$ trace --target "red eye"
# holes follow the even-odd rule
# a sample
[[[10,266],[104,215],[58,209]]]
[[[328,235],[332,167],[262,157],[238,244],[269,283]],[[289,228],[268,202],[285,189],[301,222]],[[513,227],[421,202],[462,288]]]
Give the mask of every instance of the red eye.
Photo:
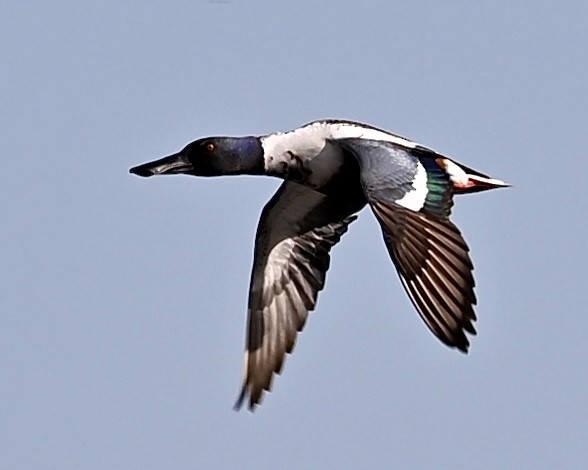
[[[210,142],[211,143],[206,144],[206,149],[208,152],[212,152],[214,151],[216,147],[215,144]]]

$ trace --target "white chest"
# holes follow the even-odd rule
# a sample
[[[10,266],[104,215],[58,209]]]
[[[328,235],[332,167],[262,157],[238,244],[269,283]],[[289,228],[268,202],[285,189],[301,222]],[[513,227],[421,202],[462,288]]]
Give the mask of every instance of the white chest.
[[[265,169],[268,174],[296,181],[312,187],[320,187],[328,182],[339,170],[344,160],[344,155],[337,143],[338,139],[354,138],[376,140],[391,142],[409,148],[414,148],[416,144],[408,139],[374,128],[357,123],[341,121],[317,121],[286,133],[277,133],[266,136],[261,139],[265,157]]]
[[[262,144],[264,148],[265,160],[265,167],[268,174],[299,182],[314,188],[322,187],[336,174],[343,163],[344,156],[339,147],[327,140],[330,136],[327,128],[316,126],[308,126],[286,133],[273,134],[262,138]]]

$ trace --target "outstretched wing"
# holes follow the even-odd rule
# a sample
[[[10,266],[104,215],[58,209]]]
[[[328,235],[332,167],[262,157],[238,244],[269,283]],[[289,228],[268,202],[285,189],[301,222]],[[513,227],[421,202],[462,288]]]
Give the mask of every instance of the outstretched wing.
[[[370,205],[381,226],[385,243],[405,289],[417,311],[434,334],[446,344],[466,352],[470,344],[464,332],[475,334],[473,323],[476,319],[473,307],[476,303],[474,291],[473,265],[469,256],[469,249],[459,230],[448,218],[452,204],[453,189],[449,176],[437,161],[441,156],[427,149],[407,149],[392,143],[360,139],[345,139],[339,143],[356,156],[361,168],[361,182]]]
[[[324,286],[326,274],[330,264],[330,250],[347,230],[348,226],[356,217],[342,215],[341,211],[333,210],[335,202],[320,193],[298,184],[285,181],[263,210],[257,232],[248,306],[248,321],[243,386],[235,407],[240,408],[248,395],[250,410],[260,403],[264,390],[270,390],[274,373],[281,373],[286,353],[291,352],[295,344],[297,333],[302,330],[309,313],[315,307],[318,293]]]
[[[375,214],[380,223],[388,250],[399,274],[402,282],[414,305],[427,325],[436,336],[446,344],[466,352],[470,344],[463,330],[475,335],[475,330],[472,323],[476,319],[473,307],[476,302],[474,291],[473,267],[468,253],[469,249],[456,226],[448,220],[436,218],[375,199],[370,203]]]

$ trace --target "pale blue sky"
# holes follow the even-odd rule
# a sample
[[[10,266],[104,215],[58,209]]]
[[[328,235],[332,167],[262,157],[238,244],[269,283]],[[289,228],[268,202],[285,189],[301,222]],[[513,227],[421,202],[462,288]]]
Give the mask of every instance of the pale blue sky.
[[[588,466],[588,406],[586,279],[588,275],[586,122],[588,70],[588,8],[584,2],[382,2],[244,1],[223,2],[3,2],[0,6],[0,90],[2,246],[0,313],[0,467],[13,469],[358,468],[579,468]],[[232,411],[241,380],[246,301],[254,235],[259,213],[280,181],[253,177],[205,179],[173,177],[144,180],[128,174],[129,167],[176,151],[192,140],[205,135],[259,134],[288,129],[324,117],[356,119],[406,135],[478,170],[513,183],[515,188],[458,198],[453,217],[471,246],[476,270],[479,328],[468,357],[445,347],[430,334],[403,293],[372,215],[366,210],[334,250],[327,286],[281,376],[257,413]]]

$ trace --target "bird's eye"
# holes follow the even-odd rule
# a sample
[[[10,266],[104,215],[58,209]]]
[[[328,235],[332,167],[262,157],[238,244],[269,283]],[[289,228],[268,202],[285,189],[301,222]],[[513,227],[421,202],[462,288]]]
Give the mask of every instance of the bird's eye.
[[[211,142],[208,142],[205,147],[208,152],[212,153],[216,148],[215,144]]]

